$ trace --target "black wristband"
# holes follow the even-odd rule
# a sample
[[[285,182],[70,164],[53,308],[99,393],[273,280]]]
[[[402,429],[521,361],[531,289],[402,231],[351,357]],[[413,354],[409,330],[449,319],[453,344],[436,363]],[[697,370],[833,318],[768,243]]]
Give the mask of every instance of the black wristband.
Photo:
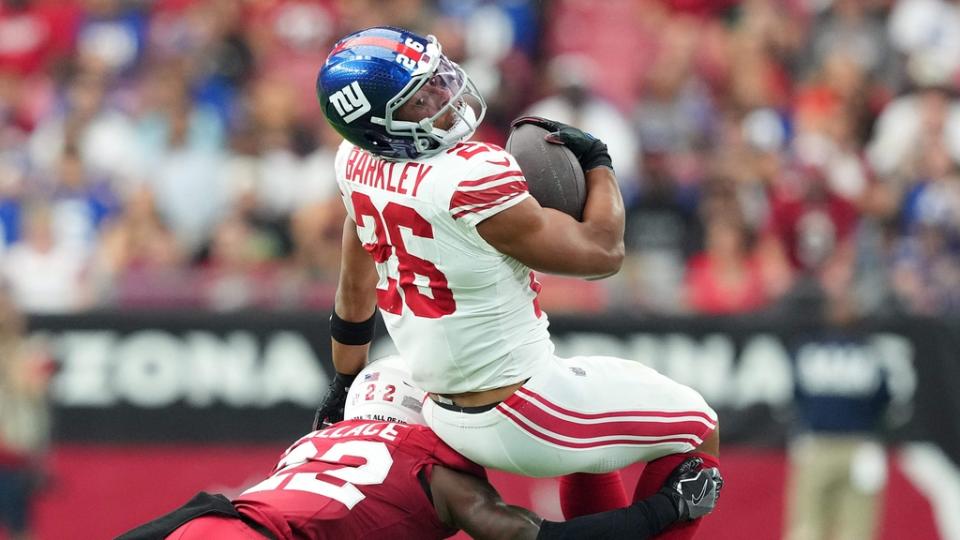
[[[347,345],[364,345],[372,342],[374,336],[376,311],[367,320],[360,322],[352,322],[343,320],[339,317],[334,309],[330,318],[330,333],[332,338],[338,342]]]

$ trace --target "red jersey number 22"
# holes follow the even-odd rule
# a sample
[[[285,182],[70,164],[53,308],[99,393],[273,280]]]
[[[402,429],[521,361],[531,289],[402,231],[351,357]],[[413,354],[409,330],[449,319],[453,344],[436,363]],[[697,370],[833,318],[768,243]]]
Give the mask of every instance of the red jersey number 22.
[[[346,458],[362,458],[366,462],[359,466],[348,466],[327,470],[321,473],[311,472],[295,472],[296,468],[317,455],[318,451],[311,441],[306,441],[292,449],[279,464],[279,470],[266,480],[246,490],[243,494],[280,489],[309,492],[338,501],[350,509],[366,497],[355,485],[373,485],[380,484],[386,479],[393,464],[393,459],[385,443],[369,441],[346,441],[335,444],[318,459],[328,463],[340,462]],[[323,475],[337,479],[333,481],[323,480]]]
[[[363,244],[378,264],[385,264],[394,253],[397,258],[397,277],[387,275],[387,288],[377,290],[378,305],[382,310],[401,316],[404,302],[416,316],[426,318],[438,318],[453,313],[457,307],[445,275],[432,263],[408,252],[401,233],[401,228],[409,229],[414,236],[430,239],[434,238],[432,225],[412,208],[393,202],[388,203],[380,213],[368,195],[354,191],[351,196],[357,222],[361,223],[364,216],[370,217],[374,223],[376,244]],[[431,295],[424,294],[415,282],[418,275],[427,278]]]

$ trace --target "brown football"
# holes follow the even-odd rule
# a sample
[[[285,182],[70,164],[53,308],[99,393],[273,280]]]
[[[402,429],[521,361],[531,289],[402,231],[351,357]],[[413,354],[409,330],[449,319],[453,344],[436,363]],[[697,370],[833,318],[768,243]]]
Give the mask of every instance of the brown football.
[[[573,153],[565,146],[548,142],[543,139],[549,131],[532,124],[522,124],[511,131],[505,149],[515,157],[527,181],[530,193],[542,206],[559,210],[581,221],[586,196],[585,177],[580,165]]]

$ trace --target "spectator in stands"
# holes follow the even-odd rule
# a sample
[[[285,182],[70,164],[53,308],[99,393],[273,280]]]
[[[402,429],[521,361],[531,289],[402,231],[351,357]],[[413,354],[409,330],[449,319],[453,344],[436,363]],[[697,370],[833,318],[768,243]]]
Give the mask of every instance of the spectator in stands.
[[[321,112],[315,105],[316,100],[315,87],[317,70],[324,62],[328,45],[336,32],[337,24],[336,15],[342,16],[357,9],[369,17],[391,17],[391,24],[401,24],[399,16],[416,20],[421,19],[422,1],[388,2],[377,2],[365,9],[361,1],[340,2],[309,0],[267,0],[244,4],[243,12],[246,40],[257,63],[254,69],[257,78],[283,82],[297,108],[296,117],[310,123],[322,121]]]
[[[811,24],[804,61],[811,70],[816,70],[827,63],[829,57],[840,55],[849,59],[859,72],[876,73],[889,66],[892,51],[887,37],[883,19],[878,16],[875,8],[860,0],[834,0],[823,5],[829,6],[821,12],[816,14]]]
[[[75,33],[78,11],[76,5],[58,5],[47,2],[38,2],[31,0],[8,0],[0,4],[0,72],[15,74],[20,78],[25,78],[42,73],[49,64],[70,52]]]
[[[954,314],[960,312],[960,255],[955,240],[951,241],[942,227],[936,222],[919,224],[913,234],[899,240],[894,256],[892,272],[893,286],[899,298],[909,312],[924,315],[934,315],[944,313]]]
[[[960,9],[955,2],[947,0],[898,0],[893,6],[887,21],[890,45],[906,58],[906,68],[914,82],[921,84],[933,78],[945,81],[960,67]]]
[[[192,93],[196,101],[216,111],[224,124],[232,124],[239,113],[238,100],[243,86],[253,75],[255,58],[244,25],[245,3],[217,0],[205,2],[152,2],[150,8],[149,51],[151,57],[161,62],[181,62],[185,64],[185,71],[191,73]]]
[[[192,254],[199,251],[218,221],[224,217],[226,210],[226,190],[220,175],[223,159],[224,134],[219,115],[212,108],[193,102],[189,92],[189,81],[182,65],[172,63],[154,67],[146,78],[144,87],[145,109],[138,125],[138,141],[145,168],[143,174],[155,195],[157,208],[181,244]]]
[[[704,147],[712,134],[715,110],[707,86],[695,71],[695,56],[702,27],[691,20],[679,19],[669,22],[663,30],[662,40],[652,66],[645,75],[634,115],[634,120],[642,146],[657,147],[660,151],[689,155]]]
[[[119,212],[121,203],[111,184],[103,178],[92,178],[85,166],[77,148],[72,145],[65,148],[51,185],[43,187],[49,192],[55,237],[61,245],[89,254],[95,249],[101,225],[107,220]]]
[[[770,108],[760,108],[749,111],[741,117],[728,111],[718,121],[717,138],[725,143],[715,149],[708,170],[712,177],[727,179],[724,183],[708,182],[700,201],[701,208],[719,202],[720,198],[709,196],[712,187],[721,187],[730,190],[728,207],[743,218],[751,233],[755,234],[762,229],[768,218],[770,192],[779,180],[789,159],[785,151],[788,142],[787,121],[783,115]]]
[[[929,314],[960,311],[960,172],[941,140],[935,139],[922,149],[914,180],[908,183],[900,214],[903,234],[897,242],[892,265],[892,274],[896,291],[910,312]]]
[[[778,9],[777,3],[766,1],[742,2],[742,12],[739,22],[732,30],[727,44],[728,48],[724,75],[719,82],[722,86],[723,95],[731,112],[740,113],[758,108],[771,107],[777,109],[785,108],[788,104],[792,81],[784,61],[794,56],[803,42],[800,27],[787,9]]]
[[[256,229],[237,215],[223,221],[216,227],[205,264],[204,281],[207,306],[217,310],[227,310],[264,305],[271,296],[275,288],[272,282],[274,268],[269,263],[273,250],[269,237],[259,233]]]
[[[822,171],[814,167],[802,167],[788,170],[773,189],[768,224],[761,241],[770,245],[763,248],[785,253],[795,271],[797,278],[792,289],[785,299],[789,302],[808,302],[822,286],[829,286],[831,281],[852,271],[854,248],[854,236],[859,218],[858,211],[854,205],[831,190]]]
[[[757,310],[767,304],[768,298],[758,258],[752,256],[745,228],[735,216],[717,215],[708,219],[705,228],[705,251],[691,258],[687,265],[686,278],[687,304],[694,312],[713,315],[739,313]]]
[[[900,210],[902,235],[896,243],[892,266],[892,273],[896,292],[910,312],[928,314],[960,311],[960,171],[941,138],[936,137],[926,143],[918,152],[916,164],[912,167],[910,179],[904,184],[905,191]]]
[[[861,155],[861,119],[866,112],[864,95],[867,91],[865,74],[850,57],[831,53],[815,82],[800,90],[795,100],[794,124],[796,133],[793,142],[793,149],[797,159],[801,164],[815,167],[822,172],[830,192],[859,207],[867,194],[873,175]]]
[[[76,48],[77,60],[84,70],[106,77],[117,75],[130,74],[137,66],[137,62],[145,56],[147,21],[146,13],[140,5],[120,0],[91,0],[84,2],[77,35]]]
[[[88,283],[88,252],[64,244],[55,237],[52,210],[46,202],[29,204],[24,212],[24,237],[12,246],[0,261],[0,272],[10,287],[12,297],[21,310],[31,313],[64,313],[83,309],[91,305],[92,299]]]
[[[794,365],[796,422],[789,452],[790,464],[787,499],[788,505],[784,538],[788,540],[825,540],[831,538],[868,540],[874,537],[887,471],[885,451],[877,440],[878,430],[891,402],[890,371],[877,351],[870,346],[866,334],[859,325],[858,305],[847,287],[826,293],[822,311],[824,324],[818,332],[801,336],[791,346]]]
[[[21,235],[21,222],[22,204],[29,165],[22,150],[15,149],[5,150],[0,150],[0,254],[4,253],[8,247],[17,241]]]
[[[342,238],[341,232],[345,216],[345,211],[333,175],[333,162],[340,140],[339,135],[324,121],[320,130],[320,144],[314,152],[305,158],[303,183],[301,193],[291,218],[290,233],[293,246],[291,279],[300,278],[334,280],[339,270],[339,256]]]
[[[264,78],[253,83],[246,96],[247,111],[246,125],[235,134],[225,173],[225,180],[232,212],[241,216],[262,235],[271,236],[276,258],[292,256],[296,267],[303,262],[300,252],[306,243],[319,242],[324,250],[323,258],[335,265],[339,248],[339,239],[334,245],[328,241],[330,227],[341,229],[343,216],[339,211],[329,213],[334,205],[342,207],[333,177],[333,159],[342,139],[323,121],[308,125],[299,113],[302,105],[297,103],[295,93],[280,79]],[[330,216],[340,216],[331,221]],[[304,229],[304,221],[310,222]]]
[[[140,177],[143,173],[135,129],[130,117],[116,106],[108,96],[107,80],[99,75],[88,72],[78,71],[72,75],[64,91],[64,102],[61,108],[42,120],[31,134],[29,142],[29,154],[33,165],[43,171],[51,172],[55,170],[66,147],[75,145],[91,174],[104,175],[119,186],[123,186]]]
[[[643,160],[644,185],[638,201],[628,211],[626,219],[625,242],[627,253],[620,273],[624,278],[627,292],[622,299],[645,310],[662,313],[680,313],[685,307],[677,300],[682,298],[683,272],[687,257],[699,247],[702,232],[696,215],[697,193],[688,187],[679,186],[673,177],[671,154],[648,147]]]
[[[52,368],[49,358],[38,346],[27,339],[24,319],[5,290],[0,290],[0,530],[5,530],[12,540],[27,540],[31,538],[30,515],[30,503],[41,478],[50,435],[50,417],[46,391]]]
[[[920,153],[929,144],[943,144],[953,161],[960,161],[960,102],[955,97],[953,87],[947,79],[949,73],[937,72],[923,75],[930,79],[916,81],[916,89],[893,100],[885,107],[877,119],[873,136],[866,150],[871,164],[886,182],[890,183],[897,192],[902,192],[916,173],[915,166],[921,162]]]
[[[100,298],[108,303],[119,300],[122,304],[125,298],[134,303],[143,300],[143,295],[154,294],[177,297],[182,303],[182,295],[191,293],[189,283],[185,283],[182,269],[186,261],[186,252],[157,212],[152,191],[143,184],[128,195],[122,212],[104,226],[94,264],[92,280]]]

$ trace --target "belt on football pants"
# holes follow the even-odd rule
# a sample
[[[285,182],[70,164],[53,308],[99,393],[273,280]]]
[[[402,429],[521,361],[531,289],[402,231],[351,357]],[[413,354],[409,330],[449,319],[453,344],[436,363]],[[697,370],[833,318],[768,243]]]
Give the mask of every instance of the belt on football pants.
[[[487,405],[463,407],[457,405],[448,397],[438,394],[430,393],[429,395],[436,405],[444,409],[460,413],[475,414],[488,411],[496,407],[501,402],[495,402]]]

